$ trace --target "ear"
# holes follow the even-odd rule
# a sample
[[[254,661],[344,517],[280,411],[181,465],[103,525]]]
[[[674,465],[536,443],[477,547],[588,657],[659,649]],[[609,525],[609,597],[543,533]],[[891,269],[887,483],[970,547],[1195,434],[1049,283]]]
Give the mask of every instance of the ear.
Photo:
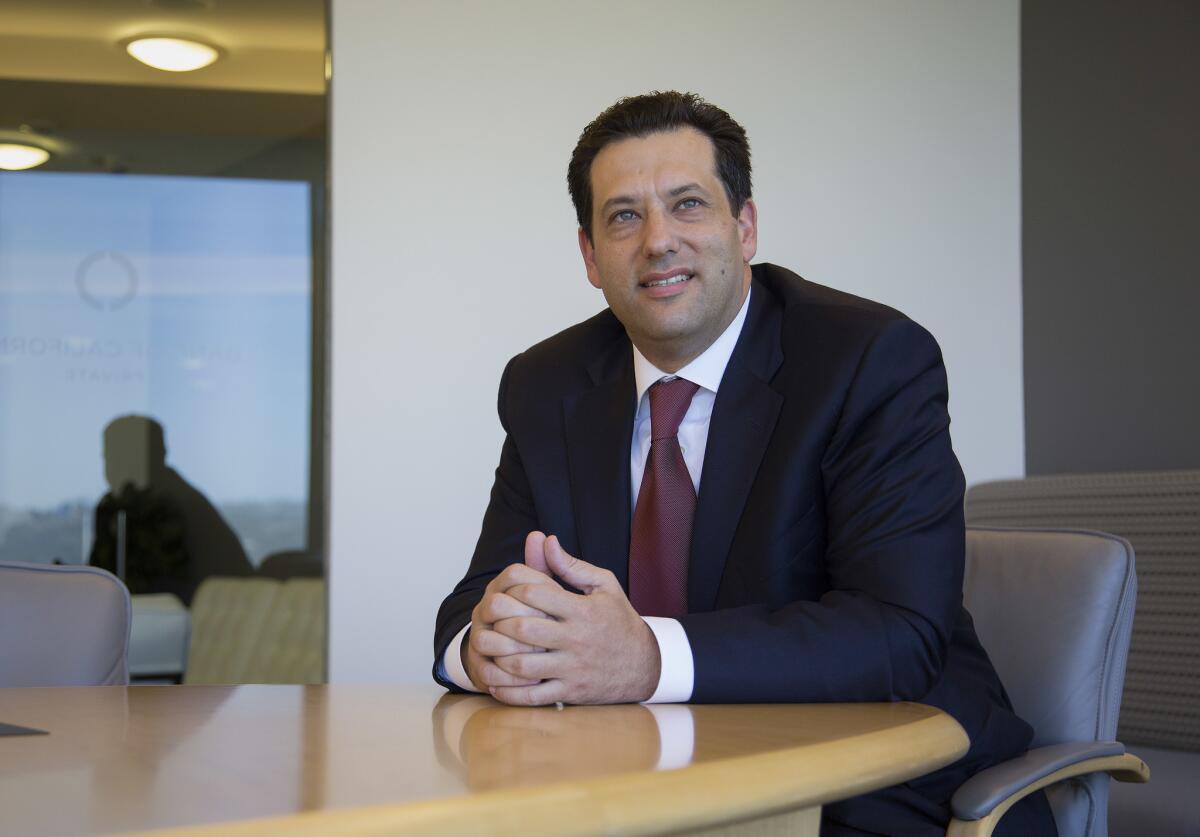
[[[595,261],[594,247],[588,236],[581,226],[578,230],[578,241],[580,250],[590,284],[597,289],[601,289],[600,274]]]
[[[737,217],[743,259],[747,264],[753,259],[757,249],[757,210],[753,199],[746,199]]]

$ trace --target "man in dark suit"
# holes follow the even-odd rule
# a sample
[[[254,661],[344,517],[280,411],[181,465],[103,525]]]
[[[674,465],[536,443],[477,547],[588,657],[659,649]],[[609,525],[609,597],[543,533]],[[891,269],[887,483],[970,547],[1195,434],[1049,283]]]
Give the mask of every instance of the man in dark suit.
[[[827,808],[825,834],[933,834],[945,829],[952,790],[976,771],[1025,751],[1032,729],[1016,716],[961,603],[964,556],[963,475],[950,445],[946,377],[939,349],[929,333],[893,309],[814,284],[774,265],[749,265],[758,244],[746,133],[723,111],[689,94],[661,93],[622,100],[596,118],[582,133],[568,172],[588,278],[605,295],[609,309],[538,344],[511,360],[500,383],[499,415],[507,434],[481,535],[468,571],[438,611],[435,676],[447,688],[488,692],[501,701],[521,705],[673,700],[704,702],[919,701],[942,708],[959,720],[973,742],[967,757],[929,776]],[[1040,792],[1014,807],[997,833],[1054,834],[1048,806]]]

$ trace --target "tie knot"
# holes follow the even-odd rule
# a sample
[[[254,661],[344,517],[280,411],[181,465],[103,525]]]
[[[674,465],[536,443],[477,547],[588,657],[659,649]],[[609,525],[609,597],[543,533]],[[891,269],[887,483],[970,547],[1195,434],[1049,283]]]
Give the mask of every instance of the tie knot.
[[[678,429],[699,386],[695,383],[681,378],[675,378],[671,380],[662,380],[649,387],[649,393],[651,416],[651,441],[672,438],[678,434]]]

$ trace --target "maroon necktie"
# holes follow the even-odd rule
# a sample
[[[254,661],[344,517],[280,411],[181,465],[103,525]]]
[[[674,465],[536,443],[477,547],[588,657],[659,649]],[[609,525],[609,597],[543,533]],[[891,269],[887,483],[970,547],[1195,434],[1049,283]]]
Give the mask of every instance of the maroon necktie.
[[[648,391],[651,411],[651,442],[633,518],[629,559],[630,601],[639,615],[677,617],[687,614],[687,568],[696,495],[677,437],[679,426],[699,385],[695,383],[678,378],[655,383]]]

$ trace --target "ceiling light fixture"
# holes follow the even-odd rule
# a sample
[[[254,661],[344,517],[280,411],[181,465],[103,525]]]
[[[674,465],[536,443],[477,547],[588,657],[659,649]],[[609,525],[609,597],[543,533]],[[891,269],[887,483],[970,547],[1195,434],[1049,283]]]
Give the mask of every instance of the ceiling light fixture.
[[[193,40],[171,37],[143,37],[130,41],[126,46],[127,52],[135,59],[153,68],[173,72],[185,72],[197,70],[216,62],[220,54],[217,49],[209,45]]]
[[[43,164],[51,157],[50,153],[42,148],[30,145],[14,143],[0,143],[0,170],[11,171],[18,171],[34,168]]]

